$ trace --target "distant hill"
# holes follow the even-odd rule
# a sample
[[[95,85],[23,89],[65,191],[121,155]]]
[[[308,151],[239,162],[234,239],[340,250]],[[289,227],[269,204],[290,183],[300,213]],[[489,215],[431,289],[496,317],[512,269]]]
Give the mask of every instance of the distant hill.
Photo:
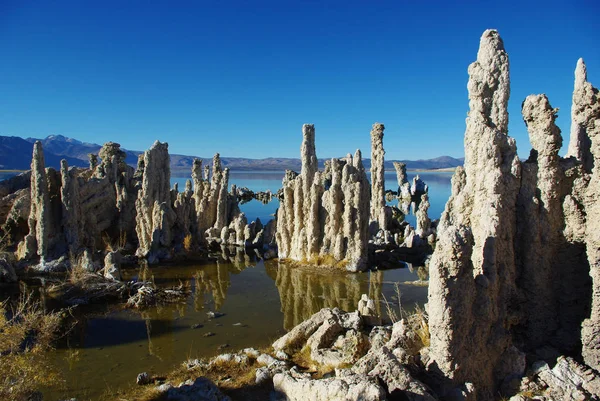
[[[30,169],[31,161],[33,150],[33,143],[20,137],[14,137],[0,136],[0,169],[9,170],[26,170]],[[88,166],[87,157],[85,161],[75,157],[71,157],[63,153],[44,152],[46,166],[51,166],[56,168],[60,168],[60,161],[65,158],[70,165],[77,166]]]
[[[69,165],[83,167],[88,166],[88,153],[99,153],[101,145],[90,143],[86,143],[60,135],[52,135],[41,140],[44,150],[46,166],[59,169],[61,159],[66,159]],[[33,145],[37,138],[27,138],[0,136],[0,169],[6,169],[25,170],[30,168]],[[233,170],[260,170],[281,171],[287,169],[299,171],[301,167],[301,159],[293,158],[277,158],[273,157],[262,159],[221,157],[223,167],[228,167]],[[422,169],[438,169],[453,168],[463,164],[464,158],[459,159],[448,156],[442,156],[434,159],[418,160],[402,160],[409,170]],[[212,158],[171,154],[171,169],[174,174],[189,174],[194,158],[200,158],[205,163],[211,163]],[[143,152],[123,149],[127,154],[126,163],[136,167],[138,156]],[[393,160],[386,160],[385,165],[385,170],[394,170]],[[363,159],[366,168],[370,169],[370,159]],[[319,159],[319,166],[323,167],[325,159]]]

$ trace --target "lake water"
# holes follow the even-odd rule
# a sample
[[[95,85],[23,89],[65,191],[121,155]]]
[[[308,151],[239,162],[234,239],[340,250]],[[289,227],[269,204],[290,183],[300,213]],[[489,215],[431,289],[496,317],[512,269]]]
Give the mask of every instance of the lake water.
[[[406,283],[418,280],[416,269],[401,269],[353,274],[337,271],[293,267],[275,260],[263,261],[236,248],[210,262],[159,266],[144,270],[124,270],[124,279],[152,278],[158,286],[175,286],[183,283],[191,292],[183,303],[154,307],[144,311],[124,310],[105,305],[79,314],[77,327],[51,353],[51,359],[65,379],[64,387],[45,390],[45,400],[55,401],[69,397],[85,400],[113,399],[111,390],[135,385],[137,373],[165,374],[190,357],[207,357],[252,346],[266,347],[292,327],[324,307],[339,307],[348,311],[354,311],[362,293],[366,293],[376,300],[377,307],[384,313],[384,297],[396,306],[394,283],[399,283],[402,306],[409,308],[426,303],[427,288]],[[430,207],[429,214],[432,219],[439,218],[451,191],[450,181],[452,173],[423,172],[418,174],[429,186]],[[271,190],[274,194],[280,187],[284,172],[247,172],[231,171],[230,183],[256,191]],[[239,206],[250,221],[260,218],[265,223],[273,217],[279,202],[275,199],[266,206],[255,200]],[[397,190],[395,172],[385,172],[387,189]],[[171,181],[184,189],[186,177],[173,177]],[[212,321],[206,314],[210,311],[219,311],[225,315]],[[405,217],[414,226],[413,215]],[[408,172],[409,181],[417,173]],[[205,337],[209,331],[215,335]],[[388,203],[397,205],[397,200]]]
[[[450,182],[453,172],[414,172],[408,171],[407,175],[410,183],[415,175],[419,175],[429,186],[429,196],[430,204],[429,215],[432,220],[440,218],[451,192],[451,186]],[[256,192],[270,190],[274,194],[281,186],[284,172],[250,171],[246,172],[238,171],[231,171],[229,181],[230,185],[234,184],[239,187],[246,187]],[[271,219],[279,206],[279,201],[275,198],[269,204],[265,205],[258,201],[254,200],[240,206],[240,210],[244,212],[249,222],[259,217],[264,224]],[[396,176],[395,172],[386,171],[385,176],[386,189],[397,191],[398,189]],[[171,185],[178,182],[179,190],[185,189],[185,183],[189,176],[171,177]],[[406,216],[406,220],[414,227],[416,222],[413,214]],[[393,199],[388,205],[398,206],[398,201]]]
[[[414,269],[401,269],[353,274],[337,271],[292,267],[274,260],[268,261],[257,260],[240,251],[231,255],[231,260],[197,264],[153,267],[146,271],[134,270],[125,271],[124,278],[152,277],[158,286],[175,286],[183,283],[191,291],[184,303],[159,306],[144,311],[126,310],[111,312],[105,307],[95,313],[78,315],[79,323],[51,354],[52,361],[65,380],[65,387],[45,391],[45,400],[56,401],[68,396],[83,400],[111,399],[109,390],[136,386],[135,379],[138,373],[165,374],[190,357],[208,357],[249,347],[266,347],[285,332],[324,307],[337,307],[349,311],[355,310],[362,293],[371,295],[381,313],[385,313],[384,297],[396,308],[397,301],[394,283],[399,282],[402,305],[409,310],[416,304],[423,305],[427,297],[427,288],[403,283],[419,279]],[[208,311],[218,311],[225,314],[220,318],[208,319]],[[205,337],[210,332],[215,335]]]

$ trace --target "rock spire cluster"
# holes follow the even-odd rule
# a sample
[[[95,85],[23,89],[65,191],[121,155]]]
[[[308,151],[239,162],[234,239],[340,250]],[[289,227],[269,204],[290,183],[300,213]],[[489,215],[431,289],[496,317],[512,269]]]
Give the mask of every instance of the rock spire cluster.
[[[302,129],[303,137],[301,148],[302,169],[300,175],[288,170],[283,180],[283,200],[277,214],[277,240],[279,257],[317,264],[340,264],[353,271],[364,270],[367,266],[367,253],[369,210],[369,186],[360,151],[344,160],[332,159],[330,163],[331,182],[328,188],[325,187],[325,180],[318,168],[315,146],[315,130],[313,125],[305,124]]]
[[[569,158],[563,159],[558,156],[562,143],[561,131],[555,124],[556,112],[545,95],[531,95],[523,102],[522,112],[533,149],[528,160],[522,162],[517,158],[515,141],[508,136],[508,115],[507,106],[510,90],[508,57],[497,31],[487,29],[482,36],[477,59],[469,68],[469,111],[465,136],[465,166],[457,169],[452,181],[452,193],[438,227],[438,241],[430,263],[429,312],[431,339],[429,369],[446,378],[438,383],[442,395],[454,387],[469,384],[479,400],[493,399],[507,381],[525,374],[526,355],[541,355],[546,346],[573,356],[579,348],[584,361],[594,369],[600,369],[600,251],[600,237],[596,219],[589,216],[600,216],[600,179],[593,166],[600,161],[598,91],[586,81],[584,62],[578,61],[576,73]]]

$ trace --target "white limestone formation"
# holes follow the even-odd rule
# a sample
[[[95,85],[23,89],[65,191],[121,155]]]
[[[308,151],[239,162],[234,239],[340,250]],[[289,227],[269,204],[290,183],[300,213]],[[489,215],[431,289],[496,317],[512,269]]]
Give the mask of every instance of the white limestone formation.
[[[416,227],[415,232],[419,237],[423,239],[427,238],[431,231],[431,221],[428,215],[428,210],[430,206],[428,195],[426,194],[421,195],[421,199],[418,208],[416,212]]]
[[[442,395],[454,386],[472,383],[478,400],[493,399],[502,386],[524,373],[525,363],[523,352],[544,354],[545,347],[552,347],[561,353],[580,355],[587,365],[598,370],[600,366],[600,229],[596,216],[600,216],[600,176],[595,168],[600,162],[600,103],[597,90],[587,82],[583,61],[578,61],[573,99],[571,139],[568,160],[557,156],[563,141],[559,129],[555,124],[556,114],[545,95],[531,95],[523,102],[522,111],[533,149],[528,160],[522,163],[517,160],[514,141],[507,136],[508,60],[501,40],[496,31],[486,31],[483,35],[477,61],[469,67],[469,88],[470,108],[465,136],[465,167],[457,169],[452,181],[452,193],[438,227],[438,242],[430,263],[429,307],[431,339],[429,370],[445,377],[439,384]],[[556,372],[546,378],[552,380]]]
[[[428,192],[428,187],[423,180],[422,181],[420,177],[421,176],[417,175],[413,178],[412,184],[410,186],[410,195],[418,197]]]
[[[496,392],[497,378],[523,373],[524,359],[513,346],[509,330],[514,323],[508,307],[515,289],[515,273],[514,241],[516,230],[515,207],[520,177],[520,165],[514,140],[507,135],[508,119],[507,105],[510,89],[508,56],[497,30],[486,30],[481,38],[477,61],[469,66],[469,111],[465,136],[465,170],[458,168],[452,181],[452,193],[438,227],[439,239],[430,263],[429,311],[430,318],[432,369],[440,370],[453,384],[474,382],[479,400],[490,399]]]
[[[585,174],[574,183],[574,196],[576,203],[583,206],[584,212],[577,212],[576,219],[586,215],[585,241],[591,277],[593,282],[590,318],[584,321],[582,331],[582,342],[583,346],[582,355],[586,364],[600,372],[600,220],[596,217],[600,215],[600,95],[598,89],[592,86],[587,80],[587,75],[584,62],[580,58],[575,74],[575,88],[573,98],[572,125],[571,132],[577,136],[577,140],[571,139],[570,144],[577,143],[585,144],[589,140],[589,152],[585,146],[574,146],[578,159],[583,165],[585,171],[591,171],[589,175]]]
[[[330,186],[326,191],[322,175],[318,170],[314,141],[314,126],[305,124],[303,128],[303,140],[301,148],[302,172],[298,175],[292,171],[287,171],[282,183],[283,199],[277,214],[277,241],[279,257],[316,264],[339,265],[353,271],[366,269],[369,213],[368,207],[369,195],[368,183],[362,162],[360,151],[345,161],[333,160],[330,162],[332,178]]]
[[[114,280],[119,281],[121,280],[121,275],[120,271],[121,263],[121,254],[117,251],[111,251],[106,254],[104,261],[104,266],[103,273],[104,277]]]
[[[587,69],[584,61],[580,58],[577,63],[575,74],[575,79],[574,90],[572,99],[571,120],[571,129],[567,157],[571,156],[574,157],[582,163],[585,170],[589,173],[594,166],[594,161],[591,149],[592,144],[591,140],[597,130],[595,119],[594,106],[590,107],[590,100],[598,96],[591,84],[587,80]]]
[[[43,265],[48,249],[48,237],[51,231],[49,213],[50,204],[48,192],[48,184],[46,172],[42,145],[40,141],[36,141],[33,148],[33,153],[31,165],[31,178],[30,195],[31,203],[28,221],[29,233],[19,245],[17,252],[19,259],[30,259],[37,255],[40,259],[41,264]]]
[[[407,179],[406,164],[401,162],[393,162],[394,167],[396,171],[397,176],[398,190],[398,196],[402,198],[406,198],[406,197],[410,198],[411,195],[410,190],[410,185]]]
[[[371,191],[370,214],[370,220],[377,223],[377,229],[387,230],[387,225],[385,191],[385,181],[384,156],[385,152],[383,147],[384,125],[380,123],[374,123],[371,132]]]
[[[168,144],[156,141],[149,150],[144,153],[144,168],[141,187],[136,202],[136,230],[139,242],[137,254],[143,257],[148,257],[151,252],[158,251],[158,247],[170,247],[172,239],[172,228],[176,217],[171,206],[169,154],[168,153]]]
[[[190,180],[186,180],[186,186],[184,192],[175,191],[175,199],[173,204],[173,208],[176,217],[174,229],[178,236],[177,241],[179,243],[183,243],[184,239],[189,235],[191,239],[193,233],[195,236],[197,229],[197,216],[195,210],[195,204],[193,195],[192,184]]]
[[[81,208],[81,201],[79,197],[79,183],[76,170],[69,170],[67,161],[63,159],[61,162],[61,191],[62,213],[62,227],[66,243],[70,252],[76,253],[80,245],[80,237],[84,236],[81,232],[82,225],[80,223],[83,219]]]

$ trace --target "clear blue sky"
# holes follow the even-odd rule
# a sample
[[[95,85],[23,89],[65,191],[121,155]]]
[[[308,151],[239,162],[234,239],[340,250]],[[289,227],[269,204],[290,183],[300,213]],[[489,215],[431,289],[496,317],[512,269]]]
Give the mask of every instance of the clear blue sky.
[[[547,93],[552,105],[560,108],[558,123],[568,144],[573,73],[579,56],[586,60],[590,82],[600,87],[600,6],[598,1],[521,2],[460,1],[458,6],[430,1],[187,1],[50,1],[0,0],[0,135],[44,137],[55,133],[91,142],[115,141],[130,149],[145,150],[156,139],[169,142],[170,152],[208,157],[218,151],[224,156],[269,157],[298,157],[302,123],[315,123],[318,157],[341,156],[360,148],[367,157],[370,153],[369,130],[375,121],[386,124],[384,143],[387,159],[410,159],[463,155],[463,138],[468,101],[466,88],[468,64],[475,60],[480,34],[487,28],[499,29],[511,60],[510,136],[516,137],[520,156],[527,157],[530,146],[520,112],[521,103],[529,93]]]

